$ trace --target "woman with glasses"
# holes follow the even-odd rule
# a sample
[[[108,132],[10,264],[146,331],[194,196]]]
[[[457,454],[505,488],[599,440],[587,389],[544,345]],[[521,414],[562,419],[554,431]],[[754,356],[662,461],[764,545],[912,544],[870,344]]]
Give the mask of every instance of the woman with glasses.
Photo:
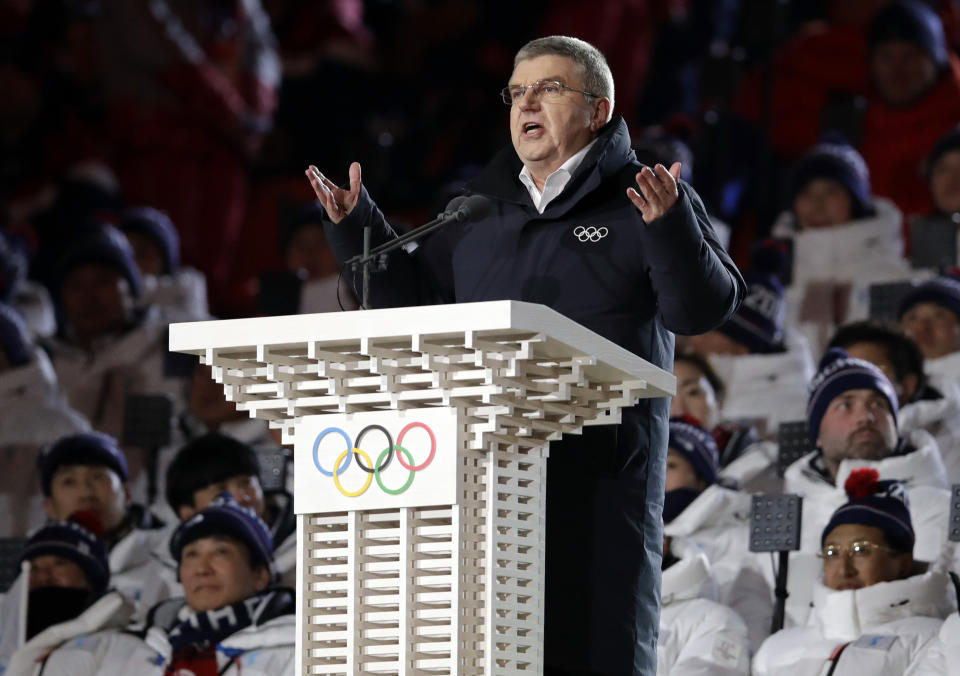
[[[956,608],[954,591],[947,573],[913,559],[914,533],[903,482],[879,479],[877,470],[864,468],[852,471],[844,486],[849,501],[834,512],[822,534],[819,554],[822,564],[822,579],[814,582],[812,617],[806,627],[787,628],[767,638],[756,655],[753,666],[754,675],[789,674],[793,676],[818,675],[899,676],[929,672],[916,672],[916,661],[937,634],[946,616]]]

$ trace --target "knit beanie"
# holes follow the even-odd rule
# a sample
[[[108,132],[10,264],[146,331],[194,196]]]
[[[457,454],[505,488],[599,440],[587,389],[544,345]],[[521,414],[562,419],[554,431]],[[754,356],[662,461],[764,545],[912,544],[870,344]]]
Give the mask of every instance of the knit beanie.
[[[227,491],[215,497],[208,506],[180,524],[172,536],[170,542],[170,551],[174,559],[180,564],[182,551],[188,544],[198,539],[214,535],[227,535],[238,539],[248,547],[253,563],[266,565],[274,580],[279,579],[273,556],[273,539],[267,526],[251,508],[242,506]]]
[[[13,367],[23,366],[30,361],[30,341],[24,320],[16,310],[8,305],[0,302],[0,350],[5,354],[7,359]]]
[[[719,453],[715,442],[710,433],[701,426],[694,418],[687,416],[671,418],[669,422],[669,434],[668,447],[680,453],[692,466],[698,477],[709,485],[715,483],[717,478]]]
[[[940,18],[928,4],[917,0],[897,0],[879,11],[870,22],[868,33],[868,46],[871,51],[883,44],[894,41],[905,41],[915,45],[924,51],[939,70],[945,68],[948,60],[946,39]]]
[[[835,181],[844,187],[851,198],[852,218],[856,219],[874,215],[868,167],[862,157],[852,145],[839,142],[823,142],[816,145],[796,162],[791,175],[789,195],[791,206],[799,193],[814,179],[826,179]]]
[[[164,274],[170,275],[176,273],[179,267],[180,245],[179,235],[173,223],[167,214],[152,207],[136,207],[124,210],[120,215],[119,224],[119,229],[125,233],[133,231],[143,234],[152,240],[160,250],[164,259]]]
[[[56,469],[61,465],[84,465],[105,466],[116,472],[124,483],[129,479],[127,460],[114,438],[104,433],[93,431],[63,437],[40,453],[37,460],[42,489],[45,496],[51,496],[51,483]]]
[[[876,391],[886,399],[895,424],[898,412],[898,400],[893,386],[883,372],[873,364],[867,361],[849,356],[845,351],[839,348],[830,348],[825,353],[819,365],[818,370],[809,386],[809,398],[807,408],[808,427],[811,443],[816,444],[822,419],[830,403],[838,396],[849,390],[864,389]]]
[[[109,562],[106,547],[98,535],[102,527],[96,515],[90,512],[76,512],[66,521],[50,523],[42,527],[29,538],[25,549],[19,561],[31,561],[37,557],[49,555],[62,557],[76,563],[84,572],[93,590],[101,595],[107,588],[110,576]]]
[[[900,304],[898,311],[898,317],[901,321],[904,315],[914,306],[923,302],[931,302],[942,306],[950,310],[960,319],[960,279],[945,275],[922,283],[906,294]]]
[[[822,533],[821,547],[829,534],[838,526],[844,524],[855,524],[878,528],[883,531],[890,546],[899,551],[912,553],[915,540],[915,536],[909,511],[909,505],[904,483],[898,480],[880,480],[877,470],[870,468],[860,468],[852,471],[845,482],[844,487],[849,501],[834,512]]]
[[[767,354],[783,352],[783,327],[786,309],[783,286],[778,275],[784,266],[785,253],[776,242],[768,239],[753,248],[749,269],[744,276],[747,287],[747,295],[735,314],[717,330],[744,346],[753,354]]]
[[[72,270],[81,265],[95,263],[115,269],[128,281],[133,298],[139,298],[142,291],[141,279],[130,244],[124,235],[113,226],[100,223],[68,248],[57,264],[54,278],[54,295],[59,295],[63,281]]]

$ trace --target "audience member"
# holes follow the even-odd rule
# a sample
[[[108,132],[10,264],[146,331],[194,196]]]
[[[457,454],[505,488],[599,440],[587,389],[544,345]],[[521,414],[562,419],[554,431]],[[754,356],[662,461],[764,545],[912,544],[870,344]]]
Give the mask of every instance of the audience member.
[[[932,213],[954,217],[960,212],[960,125],[945,133],[936,143],[927,158],[927,175],[932,205]]]
[[[120,214],[119,227],[130,243],[136,264],[144,286],[143,304],[156,306],[167,313],[171,321],[187,321],[207,318],[209,313],[206,292],[206,279],[196,269],[180,265],[180,251],[179,236],[170,218],[162,211],[149,207],[128,208]]]
[[[925,359],[925,369],[933,386],[940,390],[947,390],[960,379],[960,280],[947,274],[918,285],[904,297],[899,306],[898,315],[904,331],[920,348]]]
[[[153,606],[143,627],[122,632],[114,631],[99,632],[52,652],[44,667],[43,676],[135,676],[190,673],[197,674],[292,674],[295,660],[295,601],[291,590],[272,586],[277,577],[272,552],[272,541],[266,525],[248,508],[241,507],[227,494],[223,494],[178,527],[170,542],[170,550],[177,564],[185,595]]]
[[[926,214],[932,207],[924,177],[924,159],[939,138],[956,124],[960,116],[960,60],[948,49],[940,19],[927,3],[916,0],[896,0],[874,15],[868,30],[868,60],[872,89],[863,120],[861,151],[868,165],[876,194],[891,199],[905,215]]]
[[[747,548],[750,495],[717,485],[717,449],[710,434],[690,418],[672,418],[670,422],[664,505],[665,560],[670,561],[676,554],[699,552],[706,556],[717,585],[717,600],[733,609],[747,625],[750,643],[756,648],[768,631],[772,615],[769,589]]]
[[[33,346],[22,318],[10,306],[0,303],[0,411],[0,447],[5,463],[5,470],[0,477],[0,533],[6,536],[21,536],[42,523],[44,511],[34,465],[34,461],[41,447],[65,435],[89,430],[89,425],[83,417],[71,408],[59,391],[56,376],[46,354]]]
[[[773,225],[772,236],[791,240],[793,252],[792,279],[786,295],[788,328],[799,329],[807,338],[814,353],[819,352],[838,325],[867,317],[869,306],[869,285],[876,282],[901,280],[910,276],[910,269],[904,257],[901,213],[889,200],[872,197],[870,177],[863,159],[854,148],[844,143],[824,142],[813,147],[795,165],[789,185],[788,208]]]
[[[109,551],[109,564],[114,587],[136,603],[140,617],[153,603],[170,597],[177,589],[172,573],[161,561],[156,553],[166,542],[169,533],[151,513],[131,500],[127,461],[114,439],[98,431],[65,437],[46,449],[37,459],[45,510],[50,520],[62,520],[79,510],[91,511],[98,517],[103,527],[103,539]]]
[[[848,476],[844,486],[849,500],[835,511],[821,534],[819,555],[822,560],[822,580],[807,580],[813,587],[812,621],[806,627],[781,630],[764,642],[753,663],[754,675],[763,676],[769,674],[812,675],[821,674],[899,674],[920,673],[912,670],[923,648],[937,633],[954,604],[949,577],[942,571],[928,570],[912,558],[915,538],[904,485],[895,481],[881,481],[875,469],[857,469]]]
[[[260,467],[256,452],[249,446],[235,439],[216,432],[211,432],[189,442],[179,451],[167,470],[166,497],[170,507],[182,522],[204,508],[220,493],[227,492],[242,506],[249,508],[268,523],[275,546],[274,556],[278,572],[289,586],[295,581],[296,553],[295,521],[292,506],[292,496],[284,491],[274,491],[266,498],[260,482]]]
[[[960,482],[960,390],[954,386],[942,393],[929,384],[924,368],[923,355],[918,346],[895,325],[871,321],[865,321],[842,326],[831,340],[828,347],[836,347],[844,350],[852,357],[870,362],[879,368],[890,381],[897,395],[899,408],[898,426],[903,434],[915,429],[923,429],[933,436],[940,450],[949,483]]]
[[[0,671],[7,676],[31,676],[49,653],[71,639],[104,629],[123,627],[134,612],[133,603],[117,591],[108,591],[110,574],[106,548],[95,532],[100,524],[96,516],[88,512],[77,512],[67,521],[53,522],[43,527],[31,536],[21,557],[22,572],[0,604]]]

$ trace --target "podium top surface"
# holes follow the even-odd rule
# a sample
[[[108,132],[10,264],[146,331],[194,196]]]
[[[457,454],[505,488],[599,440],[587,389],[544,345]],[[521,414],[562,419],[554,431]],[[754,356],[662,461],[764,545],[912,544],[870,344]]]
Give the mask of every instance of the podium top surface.
[[[413,335],[439,337],[467,333],[510,332],[542,334],[550,339],[543,354],[563,359],[576,354],[593,356],[598,363],[620,372],[622,378],[642,378],[666,395],[675,395],[676,380],[674,376],[546,306],[518,301],[490,301],[484,302],[385,309],[177,323],[170,325],[169,350],[202,356],[209,349],[253,348],[260,346],[291,347],[300,344],[320,341],[326,345],[365,339],[402,339]]]

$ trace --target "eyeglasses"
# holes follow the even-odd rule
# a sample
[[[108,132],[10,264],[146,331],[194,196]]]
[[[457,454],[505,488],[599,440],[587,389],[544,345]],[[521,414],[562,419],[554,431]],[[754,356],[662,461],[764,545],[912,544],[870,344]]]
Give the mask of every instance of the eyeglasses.
[[[870,557],[874,551],[885,551],[893,553],[901,553],[894,549],[873,543],[868,540],[860,540],[852,543],[847,547],[842,547],[838,545],[829,544],[825,546],[818,552],[818,556],[826,562],[839,562],[844,555],[846,555],[854,559],[864,560]]]
[[[502,100],[507,105],[512,105],[523,98],[527,89],[531,89],[535,98],[545,100],[554,100],[561,97],[563,90],[568,90],[581,93],[586,96],[594,98],[601,98],[599,95],[571,87],[557,81],[538,81],[528,85],[513,85],[505,87],[501,91]]]

